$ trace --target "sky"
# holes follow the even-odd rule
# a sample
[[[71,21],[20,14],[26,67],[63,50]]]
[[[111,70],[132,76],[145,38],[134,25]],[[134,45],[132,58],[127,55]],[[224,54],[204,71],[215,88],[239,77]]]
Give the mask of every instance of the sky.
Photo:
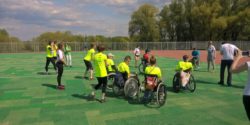
[[[66,31],[70,31],[74,34],[89,35],[120,36],[128,36],[128,24],[130,20],[132,13],[138,9],[141,4],[147,3],[151,4],[161,9],[164,5],[168,4],[170,0],[0,0],[0,28],[3,29],[3,28],[7,30],[11,36],[15,36],[23,40],[30,40],[35,37],[39,36],[40,34],[45,32]]]

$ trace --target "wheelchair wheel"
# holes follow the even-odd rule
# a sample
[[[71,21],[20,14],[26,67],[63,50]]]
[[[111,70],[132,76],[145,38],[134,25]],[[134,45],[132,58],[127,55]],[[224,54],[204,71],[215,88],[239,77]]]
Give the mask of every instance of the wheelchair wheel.
[[[145,73],[144,72],[144,68],[143,63],[140,63],[138,67],[140,75],[141,74]]]
[[[113,83],[113,87],[112,85],[113,93],[118,96],[124,95],[123,94],[123,89],[119,86],[117,84],[116,85],[114,81]]]
[[[160,83],[157,88],[157,102],[159,106],[161,106],[165,104],[167,97],[167,93],[166,86],[162,83]]]
[[[131,77],[133,78],[129,78],[125,83],[124,88],[124,93],[126,97],[128,97],[133,98],[137,96],[139,92],[139,81],[135,78]]]
[[[108,80],[107,89],[111,89],[110,90],[113,88],[114,78],[116,74],[115,73],[112,73],[108,74]]]
[[[194,92],[196,88],[196,83],[194,78],[192,74],[191,75],[189,81],[187,85],[187,89],[191,92]]]
[[[179,77],[179,73],[177,73],[174,75],[173,82],[173,89],[175,92],[179,92],[180,90],[180,86]]]

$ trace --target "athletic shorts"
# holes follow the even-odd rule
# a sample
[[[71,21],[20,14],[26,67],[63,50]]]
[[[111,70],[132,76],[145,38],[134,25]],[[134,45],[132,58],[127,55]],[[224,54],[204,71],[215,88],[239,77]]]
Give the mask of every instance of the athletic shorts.
[[[86,70],[88,71],[89,70],[93,70],[93,67],[91,62],[86,60],[84,60],[84,62],[86,66]]]

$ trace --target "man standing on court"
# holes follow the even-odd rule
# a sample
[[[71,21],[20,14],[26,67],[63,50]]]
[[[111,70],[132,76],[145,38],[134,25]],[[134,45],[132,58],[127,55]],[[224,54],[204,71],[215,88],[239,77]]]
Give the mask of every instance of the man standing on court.
[[[235,45],[225,42],[222,42],[221,48],[220,49],[220,53],[222,56],[220,70],[220,80],[218,84],[223,85],[224,85],[224,76],[225,68],[227,67],[228,74],[227,79],[227,85],[230,86],[232,85],[232,73],[228,70],[230,69],[234,59],[234,53],[239,50],[238,49]]]
[[[209,41],[208,45],[207,54],[207,58],[208,68],[207,66],[209,72],[210,70],[210,64],[212,64],[213,70],[214,72],[215,67],[215,63],[216,53],[216,49],[212,43],[212,41]]]

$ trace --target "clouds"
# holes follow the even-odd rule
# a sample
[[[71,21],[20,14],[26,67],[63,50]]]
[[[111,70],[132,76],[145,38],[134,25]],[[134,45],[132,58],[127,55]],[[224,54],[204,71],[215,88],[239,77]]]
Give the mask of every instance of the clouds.
[[[128,23],[130,18],[131,13],[138,8],[138,6],[144,2],[151,2],[148,0],[0,0],[0,28],[6,28],[10,34],[18,37],[23,40],[27,40],[38,35],[43,32],[63,30],[69,30],[74,33],[78,33],[91,35],[102,34],[100,35],[117,36],[115,35],[123,36],[127,36]],[[154,4],[159,5],[164,0],[152,0]]]

